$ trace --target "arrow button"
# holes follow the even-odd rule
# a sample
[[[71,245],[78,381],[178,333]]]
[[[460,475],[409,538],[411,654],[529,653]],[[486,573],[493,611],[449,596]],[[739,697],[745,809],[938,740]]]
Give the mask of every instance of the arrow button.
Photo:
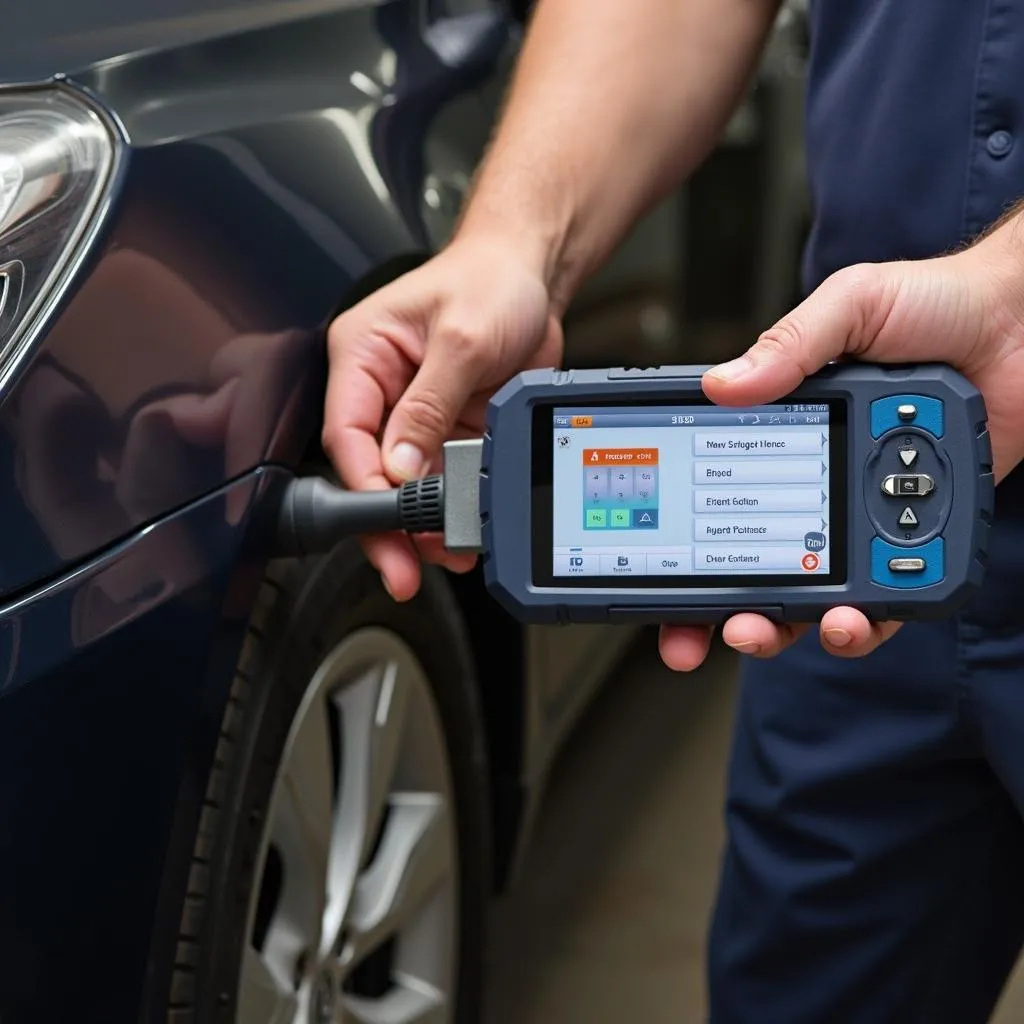
[[[902,527],[914,527],[918,525],[918,520],[913,510],[910,506],[907,506],[902,513],[899,519],[899,525]]]
[[[908,468],[912,466],[916,460],[918,455],[918,450],[911,448],[899,449],[899,456],[904,466]]]

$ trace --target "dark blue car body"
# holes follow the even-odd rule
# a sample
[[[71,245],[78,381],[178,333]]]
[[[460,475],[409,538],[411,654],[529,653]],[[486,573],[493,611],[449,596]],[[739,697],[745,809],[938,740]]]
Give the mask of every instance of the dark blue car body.
[[[97,234],[0,409],[0,1020],[115,1022],[165,1019],[172,964],[198,820],[231,679],[269,549],[281,487],[318,446],[325,367],[324,330],[335,311],[442,243],[489,128],[492,97],[514,28],[502,6],[488,2],[276,0],[263,3],[162,0],[142,5],[39,0],[5,10],[0,69],[7,90],[56,81],[102,111],[122,138],[114,179]],[[227,380],[237,381],[236,401],[219,429],[182,436],[160,404],[170,396],[210,394]]]

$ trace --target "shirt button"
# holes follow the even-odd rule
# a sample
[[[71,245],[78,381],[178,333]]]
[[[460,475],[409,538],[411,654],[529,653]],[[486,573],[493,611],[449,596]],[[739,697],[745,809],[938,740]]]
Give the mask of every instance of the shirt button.
[[[990,135],[987,140],[986,147],[990,155],[997,158],[1005,157],[1012,149],[1014,145],[1014,139],[1010,132],[1003,130],[997,130]]]

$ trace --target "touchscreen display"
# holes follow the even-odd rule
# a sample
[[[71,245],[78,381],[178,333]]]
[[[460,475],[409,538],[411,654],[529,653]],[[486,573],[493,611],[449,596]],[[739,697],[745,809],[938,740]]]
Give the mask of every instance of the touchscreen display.
[[[833,557],[836,439],[840,403],[768,405],[744,410],[705,405],[657,405],[558,407],[550,409],[550,538],[551,578],[554,583],[571,580],[648,580],[647,585],[673,585],[664,577],[703,577],[708,586],[729,586],[733,577],[785,577],[787,582],[832,582],[838,567]]]

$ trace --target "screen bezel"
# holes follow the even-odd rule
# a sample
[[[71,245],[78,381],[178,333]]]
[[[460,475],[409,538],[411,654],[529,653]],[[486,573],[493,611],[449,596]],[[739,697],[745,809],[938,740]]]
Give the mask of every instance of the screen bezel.
[[[829,415],[829,484],[831,552],[829,574],[712,574],[612,576],[555,576],[553,572],[553,466],[554,444],[553,412],[555,408],[641,408],[655,406],[707,408],[714,404],[698,397],[661,394],[647,399],[635,400],[547,400],[533,405],[531,421],[531,473],[532,579],[534,587],[560,589],[668,590],[809,587],[838,586],[847,583],[849,536],[847,518],[849,494],[848,480],[847,405],[844,399],[833,397],[800,396],[801,403],[827,404]]]

